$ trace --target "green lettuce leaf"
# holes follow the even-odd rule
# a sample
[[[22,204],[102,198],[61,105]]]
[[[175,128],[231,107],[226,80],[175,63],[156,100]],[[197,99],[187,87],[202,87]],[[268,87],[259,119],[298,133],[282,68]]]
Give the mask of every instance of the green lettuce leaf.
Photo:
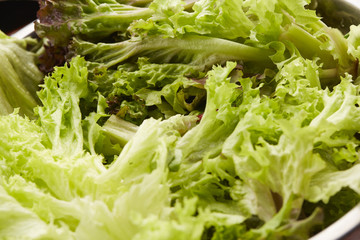
[[[83,132],[81,126],[82,116],[80,106],[80,98],[86,98],[89,94],[87,78],[88,71],[87,70],[84,59],[79,58],[75,58],[70,66],[70,67],[65,66],[57,69],[51,76],[47,76],[41,90],[38,94],[43,106],[36,109],[36,113],[39,117],[38,121],[48,135],[53,147],[63,154],[67,152],[71,154],[77,152],[82,151],[83,147]]]
[[[110,68],[130,59],[138,57],[148,57],[152,63],[182,63],[197,66],[201,68],[210,67],[214,64],[218,63],[222,63],[229,60],[236,60],[246,62],[256,62],[260,63],[264,66],[270,65],[269,55],[273,54],[273,50],[259,48],[223,39],[197,35],[187,35],[180,38],[164,38],[160,36],[151,36],[144,38],[134,38],[124,41],[112,43],[98,43],[96,44],[82,40],[74,39],[71,49],[77,54],[84,56],[90,61],[104,64],[105,68]]]
[[[11,38],[0,31],[0,57],[1,61],[0,68],[0,92],[1,96],[0,103],[0,114],[3,115],[9,114],[13,112],[15,108],[19,108],[20,114],[33,118],[34,114],[33,110],[40,102],[36,94],[39,85],[43,77],[43,75],[37,67],[37,58],[38,56],[37,51],[41,43],[34,39],[29,38],[21,39]]]

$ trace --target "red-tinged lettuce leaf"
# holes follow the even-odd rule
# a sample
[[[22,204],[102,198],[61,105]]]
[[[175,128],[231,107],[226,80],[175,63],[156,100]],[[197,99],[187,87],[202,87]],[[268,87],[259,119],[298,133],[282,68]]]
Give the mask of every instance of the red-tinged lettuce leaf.
[[[150,9],[146,8],[136,7],[120,3],[114,0],[106,1],[83,0],[79,1],[70,0],[62,1],[56,1],[42,0],[40,3],[40,9],[38,13],[39,22],[36,23],[36,33],[42,38],[47,37],[55,46],[66,46],[72,36],[81,36],[87,39],[98,40],[105,38],[116,32],[123,33],[127,28],[131,22],[137,19],[146,18],[150,16],[152,12]]]

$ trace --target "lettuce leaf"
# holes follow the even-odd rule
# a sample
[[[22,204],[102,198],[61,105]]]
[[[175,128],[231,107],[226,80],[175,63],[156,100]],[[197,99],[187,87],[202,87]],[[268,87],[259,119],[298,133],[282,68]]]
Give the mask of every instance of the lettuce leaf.
[[[104,67],[108,68],[116,66],[121,63],[132,58],[141,57],[148,57],[150,62],[159,63],[182,63],[197,66],[203,68],[211,66],[217,63],[222,63],[229,60],[236,60],[246,62],[258,62],[265,66],[271,64],[268,56],[273,54],[272,50],[259,48],[223,39],[197,35],[188,35],[181,38],[164,38],[160,36],[151,36],[144,38],[135,38],[124,41],[112,43],[99,43],[95,44],[87,41],[79,40],[75,39],[70,48],[76,53],[85,57],[90,61],[104,64]]]
[[[72,36],[77,35],[87,36],[87,39],[93,39],[101,40],[116,32],[124,32],[130,23],[137,19],[146,18],[151,16],[152,11],[147,8],[137,7],[124,4],[114,0],[108,1],[97,1],[89,0],[75,1],[71,0],[67,1],[48,1],[40,1],[40,8],[38,12],[39,21],[35,25],[37,34],[42,38],[46,38],[50,40],[52,44],[66,46]]]
[[[109,112],[129,121],[139,124],[146,118],[150,117],[159,118],[163,117],[167,118],[178,113],[185,114],[199,109],[205,98],[205,91],[202,83],[197,80],[204,77],[202,72],[198,72],[196,67],[183,64],[158,64],[150,63],[146,58],[139,58],[136,64],[130,67],[126,64],[120,65],[117,70],[109,71],[95,75],[98,69],[102,69],[102,65],[97,66],[92,72],[95,72],[94,79],[90,80],[99,88],[96,89],[106,97],[109,104]]]
[[[33,110],[40,102],[36,94],[39,85],[42,80],[43,75],[37,67],[37,60],[38,54],[37,52],[41,46],[41,43],[34,39],[28,38],[22,40],[9,37],[0,31],[0,56],[1,60],[0,69],[0,92],[1,96],[0,103],[0,115],[6,115],[12,113],[15,108],[20,108],[19,113],[33,118],[34,114]]]

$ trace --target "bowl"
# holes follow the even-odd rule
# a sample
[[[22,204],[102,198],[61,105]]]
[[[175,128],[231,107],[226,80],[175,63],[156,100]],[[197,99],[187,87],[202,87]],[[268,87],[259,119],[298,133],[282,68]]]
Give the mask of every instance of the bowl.
[[[309,6],[311,8],[317,10],[318,14],[322,17],[324,22],[329,26],[337,28],[341,30],[345,34],[348,32],[351,25],[356,25],[360,24],[360,0],[313,0]],[[330,240],[334,239],[345,240],[356,240],[360,239],[360,204],[359,204],[337,221],[321,232],[310,238],[310,240]],[[30,36],[35,37],[36,35],[34,31],[34,23],[33,19],[28,18],[26,26],[23,21],[18,21],[16,27],[15,25],[7,31],[12,37],[22,38]],[[18,28],[21,24],[23,27]],[[34,18],[34,14],[30,16]],[[4,2],[10,2],[9,0]],[[0,8],[1,10],[1,3]]]

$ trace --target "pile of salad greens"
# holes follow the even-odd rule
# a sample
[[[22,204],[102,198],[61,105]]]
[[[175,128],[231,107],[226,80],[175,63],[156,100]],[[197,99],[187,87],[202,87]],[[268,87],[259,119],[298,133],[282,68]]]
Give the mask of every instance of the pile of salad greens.
[[[360,202],[360,79],[358,75],[360,52],[360,26],[353,26],[345,36],[339,30],[326,26],[309,6],[308,0],[95,0],[40,0],[36,30],[39,39],[17,39],[0,34],[0,239],[187,239],[211,240],[234,239],[307,239],[330,225]]]

